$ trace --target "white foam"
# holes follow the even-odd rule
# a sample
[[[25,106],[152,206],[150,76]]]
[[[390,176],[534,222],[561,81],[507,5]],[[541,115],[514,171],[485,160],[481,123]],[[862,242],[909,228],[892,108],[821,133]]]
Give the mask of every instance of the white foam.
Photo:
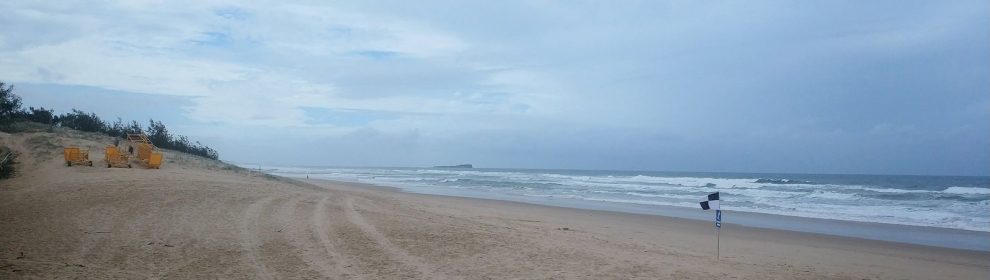
[[[875,192],[886,193],[931,193],[935,191],[923,190],[908,190],[893,188],[873,188],[863,187],[859,189]]]
[[[752,183],[758,179],[746,178],[741,179],[731,178],[718,178],[696,177],[660,177],[641,175],[637,175],[624,179],[630,182],[645,183],[676,185],[688,187],[701,187],[709,184],[713,184],[719,188],[757,188],[762,187],[763,184]]]
[[[832,192],[824,191],[815,191],[807,195],[807,197],[817,198],[821,199],[840,200],[852,200],[858,198],[857,194],[843,193]]]
[[[660,198],[678,199],[687,200],[697,200],[699,196],[695,195],[682,195],[660,194],[649,194],[630,192],[626,192],[621,194],[641,197]],[[614,194],[613,192],[608,194]]]
[[[789,198],[802,194],[803,193],[791,192],[787,192],[770,190],[758,189],[737,189],[733,190],[724,192],[723,196],[730,198],[734,197],[739,196],[747,198],[770,198],[774,199]]]
[[[990,194],[990,188],[967,187],[950,187],[943,191],[944,193],[961,194]]]

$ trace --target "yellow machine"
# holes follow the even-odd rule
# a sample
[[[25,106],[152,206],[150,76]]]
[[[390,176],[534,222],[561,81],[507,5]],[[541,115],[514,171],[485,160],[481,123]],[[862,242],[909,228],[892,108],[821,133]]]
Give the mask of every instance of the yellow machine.
[[[152,144],[146,143],[138,143],[137,146],[137,153],[138,159],[143,160],[148,160],[150,157],[150,155],[153,151],[154,146]]]
[[[163,153],[159,152],[152,152],[150,155],[148,160],[144,161],[146,165],[150,168],[159,169],[163,160]]]
[[[118,167],[123,168],[123,167],[130,168],[132,167],[129,161],[129,157],[126,153],[122,153],[117,146],[113,145],[108,145],[105,149],[105,160],[108,168],[114,167]]]
[[[127,139],[130,143],[132,150],[136,148],[138,158],[143,164],[149,168],[159,169],[164,158],[163,153],[156,151],[155,147],[145,134],[128,134]]]
[[[67,166],[71,166],[74,164],[79,165],[83,165],[92,166],[92,161],[89,160],[89,154],[88,150],[84,150],[74,146],[64,147],[64,157]]]

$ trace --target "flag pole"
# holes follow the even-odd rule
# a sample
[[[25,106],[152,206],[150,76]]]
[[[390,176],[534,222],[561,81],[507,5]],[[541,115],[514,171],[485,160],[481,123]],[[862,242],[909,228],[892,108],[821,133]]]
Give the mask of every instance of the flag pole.
[[[717,238],[716,245],[716,260],[719,261],[720,259],[720,240],[721,218],[721,200],[719,197],[719,206],[716,210],[716,240]],[[717,192],[718,194],[718,190],[716,188]],[[735,187],[735,185],[732,186]]]
[[[716,259],[719,260],[720,256],[720,227],[716,227],[717,237],[717,255]]]
[[[706,201],[700,202],[700,205],[703,210],[709,210],[714,209],[715,214],[714,221],[714,226],[716,230],[716,260],[718,261],[720,258],[720,238],[721,216],[721,205],[719,195],[719,193],[716,188],[716,192],[708,195]]]

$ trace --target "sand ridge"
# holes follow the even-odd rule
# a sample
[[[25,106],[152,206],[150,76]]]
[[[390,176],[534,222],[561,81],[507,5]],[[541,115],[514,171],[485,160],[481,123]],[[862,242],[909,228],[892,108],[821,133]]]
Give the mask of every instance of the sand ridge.
[[[158,170],[63,166],[60,153],[46,150],[64,145],[81,145],[97,151],[112,139],[82,134],[61,132],[0,135],[2,143],[22,153],[21,172],[11,180],[0,181],[0,278],[102,278],[351,279],[935,279],[985,279],[990,273],[987,253],[728,226],[723,233],[723,259],[713,259],[710,223],[663,217],[550,207],[497,201],[409,194],[368,186],[326,181],[298,181],[261,174],[178,153],[166,152],[166,163]]]

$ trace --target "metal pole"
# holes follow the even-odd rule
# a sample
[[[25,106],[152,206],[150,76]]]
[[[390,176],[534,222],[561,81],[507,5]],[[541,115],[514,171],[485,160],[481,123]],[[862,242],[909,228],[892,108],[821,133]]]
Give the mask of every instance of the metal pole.
[[[716,208],[716,229],[717,235],[716,233],[717,238],[716,247],[716,260],[718,261],[720,258],[720,239],[721,217],[721,198],[719,198],[719,206],[717,210]],[[735,187],[735,185],[732,186]]]

